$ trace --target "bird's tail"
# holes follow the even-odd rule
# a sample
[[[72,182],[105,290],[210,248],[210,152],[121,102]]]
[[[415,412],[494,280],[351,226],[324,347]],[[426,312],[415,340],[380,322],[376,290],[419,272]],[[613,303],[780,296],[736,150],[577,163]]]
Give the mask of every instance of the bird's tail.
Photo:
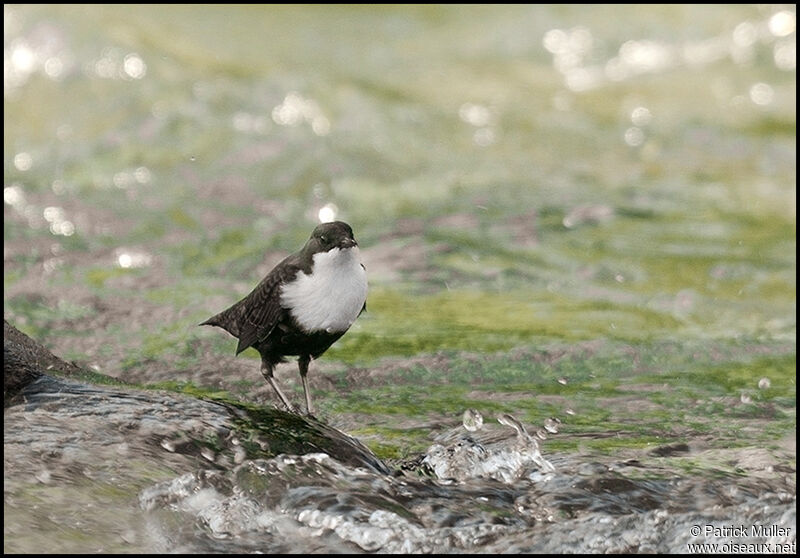
[[[234,306],[223,311],[203,322],[199,324],[200,326],[207,325],[215,326],[224,329],[234,336],[239,338],[240,332],[238,317],[237,306]]]

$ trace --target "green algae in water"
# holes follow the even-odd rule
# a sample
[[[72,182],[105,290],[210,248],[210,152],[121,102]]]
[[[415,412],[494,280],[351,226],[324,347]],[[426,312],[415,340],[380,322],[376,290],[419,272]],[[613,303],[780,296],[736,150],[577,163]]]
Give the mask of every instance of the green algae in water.
[[[328,353],[335,358],[346,361],[353,361],[385,355],[410,355],[446,349],[457,349],[492,352],[527,344],[534,340],[555,338],[580,340],[605,335],[618,339],[647,339],[674,328],[676,319],[645,308],[626,310],[605,301],[574,301],[563,296],[519,291],[506,293],[484,292],[473,290],[452,290],[430,295],[404,294],[384,289],[373,289],[368,298],[368,312]]]
[[[767,443],[778,435],[787,436],[794,428],[795,385],[794,378],[795,355],[784,345],[765,345],[743,340],[739,343],[701,343],[592,344],[577,350],[573,347],[551,347],[545,351],[527,350],[478,357],[457,352],[443,353],[432,367],[420,365],[395,369],[386,385],[367,388],[347,386],[325,398],[325,412],[363,416],[403,416],[405,426],[382,431],[381,440],[394,439],[393,445],[402,453],[404,445],[422,446],[429,442],[428,432],[409,429],[409,421],[444,420],[456,427],[464,408],[478,409],[488,421],[502,413],[512,413],[534,429],[552,416],[562,421],[558,433],[545,443],[565,451],[581,447],[606,454],[620,448],[645,448],[702,436],[714,447]],[[762,427],[752,428],[747,424],[754,419],[771,421]],[[757,388],[760,378],[770,378],[770,388]],[[752,394],[752,403],[740,402],[742,391]]]

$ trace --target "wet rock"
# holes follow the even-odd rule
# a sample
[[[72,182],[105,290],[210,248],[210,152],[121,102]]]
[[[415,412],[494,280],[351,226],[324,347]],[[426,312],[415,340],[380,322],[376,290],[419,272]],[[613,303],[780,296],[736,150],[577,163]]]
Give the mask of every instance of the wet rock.
[[[6,408],[5,425],[21,420],[21,437],[6,435],[5,445],[30,442],[50,454],[62,454],[64,446],[70,446],[77,455],[90,450],[93,445],[126,444],[126,454],[133,450],[131,445],[146,448],[151,452],[180,454],[192,457],[205,465],[212,463],[225,468],[248,457],[269,457],[283,453],[298,454],[325,452],[345,463],[385,473],[390,471],[368,448],[350,436],[315,419],[232,401],[207,401],[168,392],[122,387],[117,380],[113,386],[89,384],[51,376],[45,372],[57,371],[69,374],[91,374],[58,358],[41,345],[6,322],[4,330]],[[45,423],[62,425],[59,432],[35,429]],[[68,444],[67,439],[77,431],[81,433],[82,444]],[[14,402],[25,403],[14,407]]]
[[[189,497],[186,510],[206,509],[206,503],[229,487],[222,473],[241,463],[283,455],[325,454],[350,467],[383,475],[390,469],[359,441],[315,419],[228,400],[205,400],[173,392],[139,389],[66,363],[7,323],[5,329],[5,367],[4,456],[6,552],[83,552],[90,548],[96,551],[123,552],[135,548],[148,552],[197,548],[189,540],[184,547],[172,544],[175,533],[153,538],[152,516],[132,503],[144,487],[179,474],[196,478],[214,489],[195,494],[191,479],[181,478],[185,493],[175,493]],[[42,527],[57,537],[30,537]],[[152,498],[153,509],[171,501]],[[209,518],[209,529],[221,522],[217,516]],[[85,545],[89,539],[100,546]],[[65,376],[50,375],[57,371]]]
[[[373,453],[355,439],[313,418],[294,415],[275,409],[263,409],[233,402],[207,401],[167,392],[85,384],[42,374],[20,392],[24,402],[7,408],[5,415],[5,449],[21,444],[35,447],[45,455],[65,455],[64,448],[70,448],[69,464],[89,467],[101,455],[114,447],[112,459],[118,454],[151,455],[154,461],[181,462],[175,456],[187,458],[184,465],[230,467],[245,457],[271,457],[282,453],[301,454],[312,452],[326,452],[345,463],[384,473],[390,471]],[[9,435],[11,425],[19,426]]]
[[[676,443],[675,444],[671,444],[660,446],[650,450],[650,454],[657,457],[667,457],[689,453],[691,451],[687,443]]]
[[[52,370],[67,374],[74,374],[82,370],[77,366],[64,361],[54,355],[42,345],[29,337],[4,320],[4,407],[8,406],[22,389],[37,378],[45,371]]]
[[[52,353],[39,342],[20,331],[6,320],[4,320],[4,348],[17,355],[20,362],[24,362],[27,366],[45,371],[58,371],[66,375],[73,375],[83,372],[82,368],[76,364],[67,362]],[[8,363],[4,363],[4,367],[8,368]]]

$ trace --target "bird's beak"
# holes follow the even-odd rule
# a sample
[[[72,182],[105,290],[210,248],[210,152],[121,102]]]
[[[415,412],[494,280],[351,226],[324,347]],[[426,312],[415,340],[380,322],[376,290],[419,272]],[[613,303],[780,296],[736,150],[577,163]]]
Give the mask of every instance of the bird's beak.
[[[353,239],[349,238],[344,238],[340,243],[341,250],[342,249],[346,249],[351,248],[355,246],[357,246],[357,242]]]

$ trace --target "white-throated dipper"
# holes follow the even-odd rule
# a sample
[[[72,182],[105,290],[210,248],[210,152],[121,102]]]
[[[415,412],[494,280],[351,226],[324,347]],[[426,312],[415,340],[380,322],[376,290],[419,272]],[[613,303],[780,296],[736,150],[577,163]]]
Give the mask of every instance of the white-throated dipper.
[[[313,412],[307,378],[309,362],[321,355],[346,332],[366,306],[367,286],[366,274],[352,229],[347,223],[336,221],[318,225],[301,250],[287,257],[275,266],[250,294],[232,306],[199,325],[219,326],[238,338],[237,355],[249,347],[254,347],[261,355],[261,372],[288,410],[295,410],[278,385],[273,375],[275,364],[285,361],[284,356],[299,356],[298,363],[309,415]]]

